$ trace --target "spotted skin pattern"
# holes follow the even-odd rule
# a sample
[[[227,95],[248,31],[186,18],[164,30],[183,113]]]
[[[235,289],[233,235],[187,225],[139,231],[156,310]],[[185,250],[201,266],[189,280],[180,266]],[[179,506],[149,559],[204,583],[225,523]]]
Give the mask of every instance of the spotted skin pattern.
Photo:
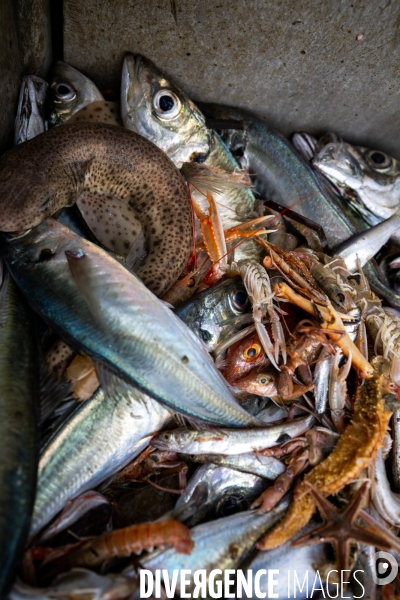
[[[54,128],[11,150],[0,158],[0,231],[12,232],[25,230],[37,225],[63,207],[71,206],[76,202],[84,214],[88,205],[91,213],[89,225],[98,239],[113,251],[119,250],[127,257],[132,246],[135,254],[135,241],[144,237],[147,255],[136,273],[150,290],[159,296],[165,293],[178,278],[188,260],[192,243],[190,203],[185,182],[179,171],[165,154],[151,142],[136,133],[110,125],[98,123],[76,123]]]
[[[106,123],[112,125],[117,125],[122,127],[123,125],[119,112],[118,104],[114,102],[102,101],[96,101],[89,104],[74,114],[68,119],[68,123],[87,122],[97,122]]]

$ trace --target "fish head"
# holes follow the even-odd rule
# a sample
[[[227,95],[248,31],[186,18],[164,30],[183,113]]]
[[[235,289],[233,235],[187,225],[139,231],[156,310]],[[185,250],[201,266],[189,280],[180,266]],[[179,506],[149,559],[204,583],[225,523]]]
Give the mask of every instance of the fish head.
[[[162,450],[172,450],[178,452],[185,453],[186,448],[190,445],[196,436],[196,432],[188,429],[181,428],[176,430],[164,431],[152,440],[152,446]]]
[[[211,142],[211,132],[207,129],[204,117],[200,111],[184,92],[166,78],[155,66],[151,61],[139,55],[127,53],[124,60],[122,76],[121,93],[121,115],[125,127],[142,135],[157,145],[165,152],[179,169],[184,162],[190,162],[194,160],[202,160],[209,154]]]
[[[400,162],[383,152],[345,143],[339,136],[329,133],[318,142],[315,155],[312,161],[313,166],[332,182],[342,196],[346,198],[357,211],[361,213],[365,220],[372,225],[393,215],[400,206]]]
[[[236,277],[220,282],[214,286],[197,294],[177,309],[176,313],[198,336],[204,344],[208,352],[213,352],[225,338],[250,319],[251,311],[251,304],[246,290],[240,277]]]
[[[57,159],[58,145],[53,141],[52,131],[47,131],[22,144],[18,145],[0,157],[0,231],[9,232],[20,232],[34,227],[57,212],[61,207],[74,205],[77,190],[71,187],[71,177],[82,178],[85,166],[79,164],[67,166]],[[70,169],[74,171],[73,176]]]
[[[254,369],[267,364],[268,360],[257,335],[255,334],[250,334],[241,342],[230,350],[226,359],[221,366],[221,370],[228,381],[234,381],[246,375]]]
[[[53,71],[53,75],[49,85],[46,106],[47,104],[47,114],[49,123],[53,126],[64,124],[73,115],[92,102],[104,101],[104,98],[98,89],[92,81],[84,75],[66,63],[58,61],[55,66]]]
[[[260,372],[256,369],[247,376],[242,379],[235,381],[235,385],[240,389],[247,391],[249,393],[268,397],[277,395],[277,384],[275,372],[271,370],[264,370]]]
[[[36,227],[20,234],[14,234],[2,233],[2,240],[7,244],[7,254],[12,257],[12,261],[22,265],[34,265],[44,261],[53,260],[60,256],[65,263],[65,249],[69,248],[71,244],[71,231],[53,219],[48,219]],[[79,238],[75,236],[78,242]]]
[[[348,146],[339,136],[334,133],[327,133],[317,143],[312,164],[330,180],[340,188],[356,186],[360,180],[361,172],[358,162],[349,151]]]
[[[14,146],[27,141],[45,131],[46,126],[43,114],[45,100],[48,86],[47,82],[40,78],[35,76],[27,76],[22,79],[17,115],[15,121],[15,125]]]

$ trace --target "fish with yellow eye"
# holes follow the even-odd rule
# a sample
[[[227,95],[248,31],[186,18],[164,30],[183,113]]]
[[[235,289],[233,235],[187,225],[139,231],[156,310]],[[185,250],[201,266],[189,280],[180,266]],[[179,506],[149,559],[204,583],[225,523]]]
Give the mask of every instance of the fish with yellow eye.
[[[259,368],[270,364],[264,350],[256,333],[253,332],[228,350],[225,360],[219,365],[219,369],[230,384],[236,385],[237,380],[242,378],[249,374],[254,369]]]
[[[258,395],[264,397],[269,397],[273,398],[278,397],[277,382],[278,374],[274,368],[269,369],[264,367],[260,369],[257,368],[252,370],[249,374],[244,377],[234,381],[236,387],[250,394]]]

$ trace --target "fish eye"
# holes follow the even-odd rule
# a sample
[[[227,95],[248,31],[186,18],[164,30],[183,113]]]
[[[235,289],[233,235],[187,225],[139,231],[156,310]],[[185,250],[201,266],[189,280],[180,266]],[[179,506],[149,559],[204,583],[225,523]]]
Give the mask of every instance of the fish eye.
[[[250,347],[246,348],[244,352],[243,353],[243,357],[248,361],[252,361],[256,359],[259,355],[261,351],[261,347],[258,343],[253,343]]]
[[[371,151],[366,154],[366,159],[369,165],[375,168],[380,170],[387,169],[392,165],[392,160],[389,156],[382,152],[378,151]]]
[[[264,384],[268,383],[268,378],[264,376],[260,376],[262,377],[259,377],[258,381],[259,383]]]
[[[210,342],[213,336],[212,335],[208,330],[200,329],[200,335],[204,342]]]
[[[172,92],[168,90],[159,90],[155,95],[153,99],[153,105],[156,113],[161,119],[171,120],[177,117],[180,113],[181,103],[178,97]]]
[[[167,432],[162,435],[162,437],[163,441],[167,442],[170,441],[171,437],[172,437],[171,433],[167,433]]]
[[[245,290],[241,289],[234,292],[231,297],[232,303],[233,308],[240,312],[245,312],[249,306],[249,299],[247,294]]]
[[[240,495],[235,496],[233,495],[229,495],[224,498],[220,502],[217,507],[217,514],[223,516],[227,516],[249,509],[249,502],[244,496]]]
[[[341,293],[338,293],[336,296],[338,303],[342,304],[345,300],[345,295]]]
[[[73,87],[67,83],[65,82],[59,82],[61,83],[57,83],[54,87],[54,92],[56,97],[60,100],[66,101],[70,101],[72,100],[76,97],[76,93]]]

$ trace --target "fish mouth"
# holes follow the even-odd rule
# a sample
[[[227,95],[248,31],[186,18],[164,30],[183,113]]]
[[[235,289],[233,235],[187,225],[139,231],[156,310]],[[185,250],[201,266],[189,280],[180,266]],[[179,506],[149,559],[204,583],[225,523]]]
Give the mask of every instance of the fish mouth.
[[[314,167],[320,171],[334,183],[342,188],[344,186],[348,187],[346,184],[348,178],[360,178],[359,166],[356,159],[349,151],[347,144],[340,137],[333,133],[328,133],[320,139],[317,145],[315,155],[311,162]]]
[[[140,80],[141,67],[143,62],[141,56],[129,52],[125,54],[123,66],[121,89],[121,104],[128,114],[134,113],[142,100],[143,92]]]
[[[317,163],[321,162],[326,159],[336,161],[340,160],[340,154],[343,148],[343,140],[339,136],[334,133],[327,133],[319,140],[315,149],[315,154],[312,163]]]

